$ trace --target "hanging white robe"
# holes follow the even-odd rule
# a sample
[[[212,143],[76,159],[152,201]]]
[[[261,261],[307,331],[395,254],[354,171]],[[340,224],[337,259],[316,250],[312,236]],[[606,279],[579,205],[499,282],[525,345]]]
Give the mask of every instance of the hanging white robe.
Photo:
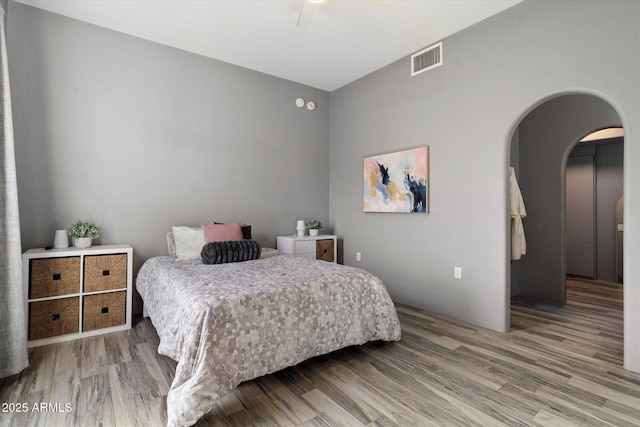
[[[526,211],[522,195],[515,176],[515,172],[513,167],[510,167],[510,204],[511,226],[511,260],[519,260],[522,255],[526,254],[526,242],[522,220],[522,218],[526,217]]]

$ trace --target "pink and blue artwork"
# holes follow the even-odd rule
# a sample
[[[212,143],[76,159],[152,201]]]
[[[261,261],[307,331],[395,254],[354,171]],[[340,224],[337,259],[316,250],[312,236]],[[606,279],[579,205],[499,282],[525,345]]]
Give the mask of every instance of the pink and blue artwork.
[[[363,208],[364,212],[390,212],[429,213],[428,152],[428,145],[417,148],[366,157],[364,159],[364,189]]]

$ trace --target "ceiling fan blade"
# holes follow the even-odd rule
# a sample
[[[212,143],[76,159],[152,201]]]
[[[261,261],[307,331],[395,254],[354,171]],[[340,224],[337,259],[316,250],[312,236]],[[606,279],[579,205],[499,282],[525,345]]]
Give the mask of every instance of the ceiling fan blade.
[[[310,24],[312,19],[313,14],[315,10],[316,3],[312,3],[306,0],[301,0],[301,4],[297,22],[297,26],[306,26]]]

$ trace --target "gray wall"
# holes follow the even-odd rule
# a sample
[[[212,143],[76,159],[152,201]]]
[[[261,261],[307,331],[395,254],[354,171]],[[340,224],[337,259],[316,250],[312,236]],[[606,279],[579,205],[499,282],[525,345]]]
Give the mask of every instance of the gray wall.
[[[394,299],[460,318],[498,330],[509,329],[510,270],[508,237],[507,190],[511,138],[518,124],[535,107],[558,94],[586,92],[599,95],[613,105],[620,114],[626,131],[625,149],[626,257],[640,257],[640,217],[628,213],[640,211],[640,167],[640,146],[636,140],[640,127],[640,83],[636,76],[640,64],[638,18],[640,14],[640,2],[605,2],[527,1],[444,40],[444,65],[411,79],[408,57],[331,93],[331,223],[343,240],[345,264],[360,266],[381,275]],[[366,214],[362,212],[362,156],[410,147],[420,144],[430,144],[431,213],[427,215]],[[640,329],[640,266],[627,265],[625,276],[625,367],[640,372],[640,336],[631,332]],[[462,266],[462,280],[453,279],[454,266]],[[355,261],[355,251],[362,251],[362,262]]]
[[[149,256],[167,253],[165,235],[172,225],[194,225],[214,221],[241,221],[252,225],[254,237],[264,245],[275,246],[275,235],[295,233],[295,219],[316,217],[329,226],[329,93],[80,22],[11,1],[9,28],[9,56],[12,81],[23,248],[51,245],[55,229],[65,227],[80,219],[94,221],[105,229],[100,243],[130,243],[134,248],[137,268]],[[318,108],[313,112],[295,107],[297,96],[316,101]]]

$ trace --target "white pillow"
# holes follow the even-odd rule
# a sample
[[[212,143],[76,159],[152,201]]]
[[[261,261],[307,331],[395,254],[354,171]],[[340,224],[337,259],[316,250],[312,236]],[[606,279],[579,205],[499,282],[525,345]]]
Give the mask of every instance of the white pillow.
[[[175,240],[173,232],[168,232],[166,235],[167,240],[167,244],[168,254],[171,256],[176,256],[176,253]]]
[[[175,254],[178,260],[184,260],[201,259],[201,250],[205,244],[204,231],[199,227],[173,226],[172,229],[173,238],[175,242]],[[169,235],[168,237],[167,235],[169,251],[171,252],[170,241]]]

